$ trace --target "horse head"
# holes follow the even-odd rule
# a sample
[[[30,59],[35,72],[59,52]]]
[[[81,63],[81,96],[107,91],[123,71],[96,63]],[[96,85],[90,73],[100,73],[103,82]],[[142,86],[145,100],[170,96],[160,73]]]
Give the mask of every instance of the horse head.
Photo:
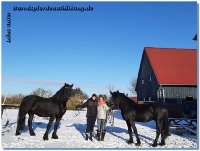
[[[113,92],[110,91],[111,97],[112,95],[110,102],[108,104],[109,107],[112,108],[119,108],[119,101],[120,103],[119,95],[120,95],[119,91]]]
[[[65,83],[64,86],[64,95],[65,99],[69,99],[67,98],[71,97],[72,90],[73,84],[71,85]]]
[[[68,100],[71,96],[71,95],[73,84],[71,85],[65,83],[63,87],[55,94],[56,99],[62,102],[67,102]]]

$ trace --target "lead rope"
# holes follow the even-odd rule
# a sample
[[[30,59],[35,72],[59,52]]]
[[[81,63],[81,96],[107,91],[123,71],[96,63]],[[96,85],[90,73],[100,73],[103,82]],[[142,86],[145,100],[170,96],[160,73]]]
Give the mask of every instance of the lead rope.
[[[114,113],[112,109],[109,113],[108,111],[108,116],[107,117],[108,123],[110,123],[113,128],[114,124]]]
[[[77,110],[75,107],[74,109],[73,117],[77,117],[80,113],[78,107]],[[73,102],[69,99],[69,102],[70,100],[72,104],[74,107],[77,106],[73,103],[75,102]]]

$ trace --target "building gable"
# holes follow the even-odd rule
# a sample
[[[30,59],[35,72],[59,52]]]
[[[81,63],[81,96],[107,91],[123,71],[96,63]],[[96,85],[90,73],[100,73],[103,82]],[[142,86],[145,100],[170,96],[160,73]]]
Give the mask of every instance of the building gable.
[[[197,53],[195,49],[185,49],[163,48],[159,48],[145,47],[143,52],[139,70],[138,75],[136,86],[137,98],[144,101],[160,101],[162,94],[159,92],[163,92],[163,97],[168,101],[176,100],[180,98],[180,99],[184,99],[189,96],[196,99],[197,75]]]

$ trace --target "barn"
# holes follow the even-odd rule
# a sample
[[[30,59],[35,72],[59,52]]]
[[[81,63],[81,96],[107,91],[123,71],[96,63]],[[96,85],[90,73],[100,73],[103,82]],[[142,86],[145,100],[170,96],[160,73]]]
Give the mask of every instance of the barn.
[[[145,47],[143,51],[142,58],[140,64],[136,86],[135,91],[137,92],[137,96],[138,100],[149,101],[162,102],[166,102],[170,103],[182,101],[197,101],[197,49],[187,49],[167,48],[163,48]]]

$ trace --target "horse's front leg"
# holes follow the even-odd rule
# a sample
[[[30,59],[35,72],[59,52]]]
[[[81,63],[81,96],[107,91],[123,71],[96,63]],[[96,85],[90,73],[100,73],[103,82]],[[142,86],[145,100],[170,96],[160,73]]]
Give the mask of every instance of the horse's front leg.
[[[61,117],[57,117],[56,120],[55,124],[54,125],[54,130],[52,136],[53,139],[58,139],[58,137],[56,133],[57,133],[57,128],[58,130],[59,123],[62,118],[62,115]]]
[[[135,124],[135,121],[134,120],[130,120],[131,125],[133,129],[134,133],[136,137],[137,143],[134,145],[139,146],[140,146],[141,143],[139,138]]]
[[[130,144],[133,143],[132,130],[131,125],[129,121],[126,121],[128,129],[129,137],[128,143]]]
[[[161,131],[162,125],[160,120],[157,120],[156,123],[156,137],[152,145],[153,147],[157,147],[157,142],[159,137],[161,133]]]
[[[28,125],[29,127],[29,132],[31,136],[35,136],[35,134],[32,127],[32,122],[34,115],[33,113],[29,113]]]
[[[44,142],[46,140],[48,140],[48,134],[51,127],[53,120],[54,122],[55,117],[50,117],[49,122],[47,126],[47,129],[43,137]]]

